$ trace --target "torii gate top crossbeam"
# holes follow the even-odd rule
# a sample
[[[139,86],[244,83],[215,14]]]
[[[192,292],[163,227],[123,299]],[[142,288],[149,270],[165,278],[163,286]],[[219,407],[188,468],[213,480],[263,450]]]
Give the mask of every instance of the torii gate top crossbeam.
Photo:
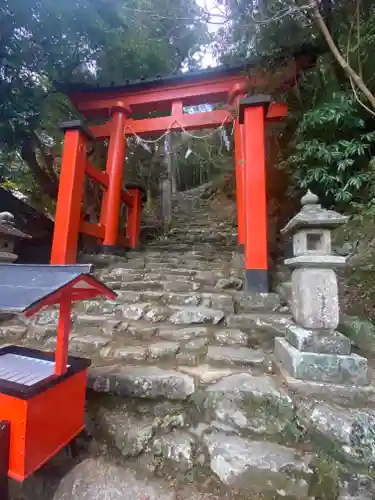
[[[259,70],[259,60],[254,60],[240,66],[208,69],[177,75],[171,77],[129,82],[122,86],[95,87],[88,85],[79,85],[57,86],[58,90],[65,92],[78,110],[87,118],[103,118],[110,117],[114,108],[120,104],[129,109],[132,115],[153,112],[171,112],[173,103],[179,102],[182,107],[227,102],[233,93],[234,89],[242,88],[242,95],[267,83],[267,78],[264,71]],[[303,72],[315,65],[316,55],[308,51],[299,50],[300,52],[283,59],[284,65],[279,78],[278,87],[281,92],[294,85]],[[251,76],[247,76],[251,69]],[[286,60],[289,64],[285,65]]]

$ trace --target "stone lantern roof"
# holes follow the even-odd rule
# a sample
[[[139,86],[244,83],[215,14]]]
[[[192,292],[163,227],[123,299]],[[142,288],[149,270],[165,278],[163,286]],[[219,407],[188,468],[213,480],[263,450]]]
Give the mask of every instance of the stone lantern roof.
[[[21,239],[26,238],[30,239],[32,237],[15,228],[14,224],[14,217],[11,213],[7,212],[2,212],[0,215],[0,236],[6,239],[12,240],[17,239]]]
[[[294,233],[299,230],[312,228],[333,229],[348,222],[349,217],[342,215],[336,211],[324,209],[319,202],[319,198],[309,190],[301,199],[302,208],[300,212],[289,221],[281,231],[283,235],[290,233]]]
[[[11,213],[7,212],[0,212],[0,263],[10,263],[16,261],[18,257],[14,252],[16,240],[25,239],[31,239],[31,236],[28,235],[19,230],[15,226],[15,218]]]

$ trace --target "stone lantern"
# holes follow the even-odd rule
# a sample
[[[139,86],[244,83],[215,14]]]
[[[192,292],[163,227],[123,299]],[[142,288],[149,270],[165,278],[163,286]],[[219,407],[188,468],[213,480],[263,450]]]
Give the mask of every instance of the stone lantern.
[[[347,222],[348,218],[334,211],[323,209],[317,196],[309,191],[301,200],[302,210],[282,229],[282,235],[291,234],[293,238],[293,257],[285,260],[285,264],[293,269],[291,306],[293,319],[295,323],[287,328],[286,338],[275,338],[275,357],[282,370],[297,379],[342,384],[350,383],[355,385],[367,383],[367,360],[355,354],[351,354],[351,341],[336,330],[339,323],[339,303],[337,277],[333,268],[346,265],[346,258],[332,254],[331,245],[331,230]]]
[[[15,228],[14,216],[8,212],[2,212],[0,215],[0,263],[11,263],[17,260],[18,256],[14,252],[15,242],[20,239],[31,238],[29,235],[27,235]]]
[[[339,308],[337,278],[333,269],[338,266],[344,266],[346,261],[344,257],[331,254],[331,230],[347,222],[348,218],[334,211],[323,209],[319,203],[318,197],[309,190],[306,195],[301,199],[302,209],[281,231],[282,235],[293,234],[293,257],[285,260],[285,264],[293,268],[292,281],[292,312],[294,320],[304,328],[335,330],[339,322]]]

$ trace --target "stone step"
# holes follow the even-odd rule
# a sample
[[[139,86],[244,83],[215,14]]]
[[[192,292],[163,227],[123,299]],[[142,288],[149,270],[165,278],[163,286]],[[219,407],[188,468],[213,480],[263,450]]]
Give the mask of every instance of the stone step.
[[[256,314],[252,313],[245,313],[230,315],[226,317],[225,324],[231,328],[239,328],[245,331],[250,331],[254,328],[271,333],[275,336],[286,335],[287,327],[293,324],[290,316],[285,314],[267,313],[260,312]]]
[[[347,407],[347,401],[343,406],[330,402],[318,402],[310,400],[307,398],[297,399],[297,417],[300,423],[310,435],[312,439],[317,439],[323,444],[326,449],[330,449],[331,453],[338,455],[342,460],[346,460],[353,463],[366,465],[375,463],[375,410],[367,408],[359,408],[351,409]]]
[[[126,304],[137,302],[148,302],[160,304],[168,306],[197,306],[210,307],[214,309],[220,309],[229,314],[234,312],[235,303],[232,296],[229,294],[220,293],[222,290],[218,290],[214,293],[176,293],[153,291],[136,292],[132,291],[123,291],[119,292],[116,302]]]
[[[228,273],[222,272],[183,270],[176,270],[179,272],[173,273],[169,270],[148,270],[147,272],[127,273],[122,268],[121,273],[108,273],[107,277],[101,275],[100,278],[109,288],[118,289],[124,288],[128,289],[128,283],[142,282],[145,283],[159,281],[162,283],[175,283],[174,289],[180,286],[184,287],[184,283],[190,288],[186,291],[191,291],[190,283],[195,283],[199,286],[205,286],[216,287],[219,289],[233,289],[237,290],[242,288],[243,284],[243,280],[234,276],[228,276]],[[183,291],[185,290],[174,290],[177,291]]]
[[[268,331],[273,331],[277,334],[283,333],[291,320],[286,315],[259,313],[226,314],[227,310],[231,311],[233,302],[231,297],[223,295],[207,294],[198,297],[195,303],[200,300],[200,305],[195,305],[193,296],[184,298],[181,294],[169,295],[166,299],[163,294],[159,299],[168,301],[168,303],[142,301],[131,303],[119,303],[115,301],[88,301],[81,305],[78,310],[83,310],[87,313],[96,315],[101,314],[105,316],[113,315],[112,319],[133,321],[144,320],[153,323],[168,321],[176,325],[202,324],[207,323],[218,324],[226,318],[225,322],[228,327],[244,329],[244,331],[252,330],[255,326],[259,330],[263,328]],[[247,301],[246,306],[255,310],[262,311],[262,303]],[[177,304],[187,300],[189,305]],[[153,298],[144,293],[143,298]]]
[[[167,239],[159,240],[152,245],[153,248],[155,244],[161,243],[164,244],[166,243],[174,245],[174,244],[185,245],[190,245],[190,250],[194,249],[192,247],[202,248],[205,246],[213,249],[218,247],[223,248],[229,250],[232,248],[234,250],[237,243],[237,238],[231,235],[209,236],[202,233],[200,235],[198,234],[188,237],[181,235],[182,236],[175,235]]]
[[[202,306],[166,306],[148,302],[138,302],[130,304],[120,304],[114,301],[108,300],[103,302],[97,301],[88,301],[80,306],[78,311],[83,309],[87,313],[96,315],[101,314],[111,316],[111,319],[134,321],[144,320],[153,323],[158,323],[167,321],[175,325],[214,324],[218,324],[224,320],[225,314],[223,310]]]
[[[235,239],[231,240],[225,239],[220,240],[212,241],[202,240],[198,241],[190,240],[186,241],[176,240],[160,240],[157,242],[152,243],[147,247],[153,250],[165,251],[172,250],[179,250],[182,252],[194,250],[199,250],[205,248],[212,252],[217,252],[219,256],[221,251],[226,252],[232,252],[236,251],[237,243]]]
[[[77,315],[74,322],[70,339],[70,354],[88,357],[97,360],[128,362],[145,362],[149,363],[167,362],[173,367],[182,365],[195,366],[202,363],[212,366],[222,367],[239,366],[251,366],[263,372],[267,371],[269,366],[268,354],[272,347],[265,353],[253,337],[240,330],[226,328],[215,326],[173,326],[167,323],[154,325],[144,321],[123,322],[111,319],[109,323],[100,316]],[[11,327],[4,334],[3,342],[12,343],[45,349],[51,351],[56,348],[56,327],[52,328],[48,325],[30,324],[29,331],[25,330],[22,336]],[[35,328],[38,328],[39,335],[35,335]]]
[[[88,376],[88,387],[97,392],[111,393],[128,397],[135,397],[151,399],[157,399],[161,397],[172,400],[184,400],[195,392],[195,383],[193,378],[188,375],[172,370],[164,370],[160,368],[152,366],[133,366],[117,364],[117,365],[90,368]]]
[[[216,365],[221,366],[231,364],[239,365],[243,366],[247,365],[252,366],[259,366],[264,364],[266,359],[264,352],[260,350],[255,350],[244,347],[209,346],[207,350],[206,360],[208,364],[215,366]]]
[[[279,297],[275,294],[252,294],[250,295],[245,292],[234,292],[230,290],[224,290],[216,289],[212,292],[177,293],[155,290],[136,291],[132,290],[120,290],[115,301],[109,301],[95,300],[87,301],[77,306],[77,311],[82,310],[88,313],[98,314],[103,312],[105,315],[107,310],[114,311],[122,308],[126,305],[143,302],[154,304],[169,306],[200,306],[223,310],[227,314],[233,314],[236,310],[241,316],[243,312],[249,313],[256,311],[269,311],[276,310],[280,307]]]
[[[212,268],[217,269],[221,269],[221,267],[230,265],[232,257],[232,252],[226,256],[222,255],[218,258],[214,253],[201,258],[193,257],[185,257],[181,255],[176,257],[172,256],[164,256],[152,258],[148,258],[146,255],[145,263],[150,267],[154,266],[157,267],[160,265],[171,264],[176,264],[183,268],[191,270],[199,270],[200,265],[205,265],[209,264]]]
[[[159,280],[162,275],[156,274],[158,275],[147,276],[155,279],[147,279],[141,278],[135,281],[106,281],[106,285],[110,288],[117,290],[142,291],[142,290],[157,291],[162,291],[174,293],[183,292],[194,292],[202,290],[210,291],[214,288],[215,282],[212,284],[206,282],[190,279],[178,279],[164,280]],[[168,278],[168,275],[163,277]]]
[[[293,401],[284,389],[280,388],[276,378],[265,374],[256,376],[251,373],[240,372],[227,375],[215,383],[195,393],[193,399],[197,406],[200,420],[208,423],[210,427],[218,430],[224,427],[230,432],[237,433],[244,436],[261,436],[276,437],[287,432],[288,427],[292,421],[295,413]]]
[[[181,252],[181,254],[186,256],[194,254],[197,255],[201,254],[204,255],[211,253],[214,253],[217,248],[218,244],[214,242],[197,241],[193,243],[180,241],[176,242],[175,240],[167,239],[158,239],[160,240],[155,240],[146,247],[145,246],[143,251],[152,253],[159,252],[160,254],[164,254],[169,251],[171,251],[173,256],[173,254],[177,254],[177,252]],[[226,249],[226,254],[229,254],[231,250],[231,246],[224,241],[219,244],[219,247]],[[159,249],[157,248],[158,244],[164,245],[168,244],[172,246],[172,248],[163,248]],[[177,248],[173,248],[174,244]]]
[[[317,481],[311,455],[306,455],[290,446],[284,446],[273,441],[286,432],[294,417],[294,406],[289,396],[279,388],[275,379],[268,376],[256,377],[244,372],[230,373],[220,370],[206,370],[206,388],[196,391],[196,375],[185,374],[186,378],[181,378],[181,372],[156,370],[137,366],[125,367],[116,365],[91,370],[89,377],[90,387],[97,391],[142,398],[146,402],[134,408],[134,403],[120,402],[114,407],[96,410],[95,420],[106,441],[112,442],[124,458],[137,457],[137,462],[146,468],[156,461],[158,465],[158,474],[195,473],[195,468],[209,467],[205,472],[205,478],[212,472],[225,485],[247,493],[244,498],[253,498],[253,494],[268,498],[288,498],[297,500],[306,500],[311,497],[311,486]],[[189,413],[197,410],[193,425],[189,425]],[[191,405],[181,404],[187,397]],[[170,399],[168,403],[159,400],[160,397]]]
[[[197,272],[202,271],[206,271],[222,273],[224,268],[228,273],[231,269],[231,261],[223,261],[217,260],[212,263],[208,261],[179,260],[174,262],[171,261],[159,262],[154,261],[150,262],[145,262],[144,260],[140,260],[130,259],[132,260],[125,261],[119,266],[108,272],[114,275],[126,274],[127,269],[135,274],[143,273],[148,271],[157,272],[161,270],[176,270],[180,269]],[[105,275],[107,273],[102,272],[101,275]]]
[[[167,271],[173,269],[177,270],[180,269],[185,269],[197,272],[201,271],[202,272],[220,273],[226,272],[229,276],[232,270],[230,262],[223,262],[217,261],[213,263],[208,261],[199,263],[189,262],[184,262],[174,263],[170,262],[156,263],[147,263],[144,268],[145,272],[151,271],[152,272],[156,272]]]
[[[219,431],[205,435],[204,440],[207,447],[212,471],[218,476],[222,483],[235,489],[245,490],[249,493],[258,494],[260,498],[279,498],[286,497],[292,499],[306,500],[310,498],[310,485],[315,481],[315,475],[310,455],[310,460],[295,449],[266,441],[255,441],[237,436],[227,434]]]

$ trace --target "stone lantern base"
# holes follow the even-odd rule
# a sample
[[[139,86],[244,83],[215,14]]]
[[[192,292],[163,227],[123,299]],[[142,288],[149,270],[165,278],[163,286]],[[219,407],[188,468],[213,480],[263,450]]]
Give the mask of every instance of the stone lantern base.
[[[276,362],[285,373],[296,379],[315,382],[337,384],[368,385],[368,364],[367,359],[355,354],[351,354],[351,347],[350,340],[338,332],[326,332],[309,330],[295,325],[288,327],[286,338],[275,338],[275,354]]]
[[[18,257],[16,254],[8,252],[0,252],[0,263],[7,264],[12,263],[16,261]]]

